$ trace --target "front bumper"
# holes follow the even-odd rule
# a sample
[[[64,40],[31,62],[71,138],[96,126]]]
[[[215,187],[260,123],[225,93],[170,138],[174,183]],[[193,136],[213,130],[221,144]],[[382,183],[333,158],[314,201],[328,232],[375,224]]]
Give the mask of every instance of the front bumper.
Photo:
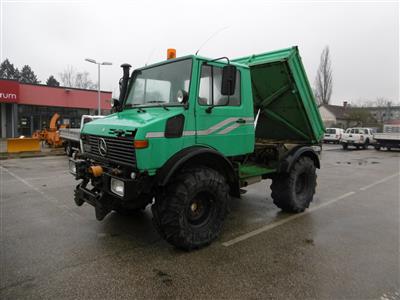
[[[75,178],[82,181],[76,186],[74,196],[75,203],[80,206],[85,202],[95,207],[96,219],[101,220],[112,210],[123,207],[128,207],[133,209],[142,207],[148,203],[143,203],[144,199],[139,195],[147,194],[151,189],[151,184],[152,180],[150,176],[143,174],[134,179],[124,177],[123,175],[118,175],[112,174],[112,170],[105,169],[101,176],[95,177],[88,170],[91,164],[88,160],[80,160],[70,159],[70,165],[75,163]],[[113,178],[123,182],[124,192],[122,196],[111,191],[111,179]],[[74,173],[72,171],[70,166],[71,173]]]
[[[340,141],[343,145],[344,142],[344,144],[353,145],[362,145],[364,144],[364,140],[363,142],[359,141],[351,140],[342,140]]]

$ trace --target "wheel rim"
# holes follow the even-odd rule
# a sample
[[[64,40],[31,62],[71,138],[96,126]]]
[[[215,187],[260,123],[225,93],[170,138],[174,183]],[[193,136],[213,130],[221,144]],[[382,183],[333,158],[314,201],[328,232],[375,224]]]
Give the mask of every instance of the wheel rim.
[[[213,202],[214,204],[214,198],[209,192],[200,192],[195,195],[190,202],[187,209],[187,219],[189,224],[195,227],[200,227],[207,223],[211,217],[214,207]]]
[[[295,187],[295,191],[297,195],[302,194],[305,189],[306,189],[307,183],[307,177],[306,173],[301,173],[297,178]]]

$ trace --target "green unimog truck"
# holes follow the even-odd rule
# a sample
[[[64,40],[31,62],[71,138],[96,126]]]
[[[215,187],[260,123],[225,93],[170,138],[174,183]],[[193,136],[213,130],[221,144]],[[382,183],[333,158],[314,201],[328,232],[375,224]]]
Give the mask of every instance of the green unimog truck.
[[[140,210],[151,204],[154,224],[161,236],[174,246],[187,250],[199,248],[211,243],[221,231],[231,197],[240,197],[242,188],[265,179],[272,179],[271,189],[274,203],[284,211],[296,213],[303,212],[312,201],[316,185],[316,169],[320,167],[319,157],[324,129],[297,47],[230,60],[226,57],[210,59],[195,55],[171,59],[131,71],[128,64],[122,65],[123,75],[120,81],[120,98],[113,100],[113,114],[86,124],[81,133],[82,153],[74,156],[70,161],[70,170],[80,182],[75,189],[75,202],[79,206],[86,202],[94,206],[96,218],[100,221],[111,211],[127,214]]]

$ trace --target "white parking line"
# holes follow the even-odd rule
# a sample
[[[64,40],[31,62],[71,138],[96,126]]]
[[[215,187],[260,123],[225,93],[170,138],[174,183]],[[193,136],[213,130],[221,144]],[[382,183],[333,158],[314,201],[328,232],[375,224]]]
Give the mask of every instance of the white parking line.
[[[48,195],[38,188],[33,185],[23,178],[17,175],[11,171],[4,167],[0,166],[0,169],[3,170],[13,177],[27,186],[36,192],[42,195],[44,199],[45,199],[51,202],[61,209],[68,213],[70,215],[75,217],[78,216],[81,218],[83,217],[65,205],[60,203],[58,199],[55,198]]]
[[[228,247],[262,233],[292,221],[301,217],[305,215],[313,212],[331,204],[355,194],[356,193],[352,191],[335,198],[325,202],[317,206],[315,206],[302,213],[290,216],[282,220],[277,221],[266,225],[262,227],[247,233],[239,236],[233,239],[226,242],[222,243],[223,246]],[[359,190],[364,191],[376,185],[387,181],[399,175],[400,173],[396,173],[382,179],[368,185],[361,187]]]
[[[302,213],[292,215],[282,220],[268,224],[260,228],[250,232],[237,237],[229,241],[222,243],[223,246],[228,247],[257,235],[294,220],[299,218],[305,215],[322,208],[326,206],[355,194],[355,192],[351,191],[336,198],[332,199],[317,206],[315,206]]]
[[[382,179],[370,184],[360,188],[361,191],[364,191],[376,185],[384,182],[390,180],[390,179],[395,177],[399,175],[399,173],[394,173],[396,174],[393,174]]]

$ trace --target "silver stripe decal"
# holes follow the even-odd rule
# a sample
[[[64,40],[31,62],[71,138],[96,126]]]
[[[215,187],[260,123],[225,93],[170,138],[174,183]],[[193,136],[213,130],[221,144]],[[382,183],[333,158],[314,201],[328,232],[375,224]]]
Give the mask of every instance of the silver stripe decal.
[[[198,135],[208,135],[217,131],[226,125],[230,123],[235,122],[239,119],[242,119],[246,121],[245,125],[253,124],[254,119],[251,117],[247,117],[243,118],[239,117],[232,117],[224,120],[214,125],[208,129],[195,131],[183,131],[183,136],[192,136],[197,134]],[[145,137],[148,138],[160,138],[165,136],[163,132],[148,132]],[[217,134],[224,134],[229,132],[235,129],[241,125],[241,124],[237,123],[229,126]]]
[[[229,126],[222,130],[223,131],[218,132],[218,134],[225,134],[239,127],[240,125],[239,123],[235,123],[235,124]]]
[[[157,138],[164,137],[164,132],[149,132],[146,134],[146,138]]]
[[[200,135],[207,135],[212,133],[218,130],[224,126],[228,124],[237,120],[238,118],[231,117],[231,118],[226,119],[214,125],[208,129],[202,130],[197,131],[197,134]]]

